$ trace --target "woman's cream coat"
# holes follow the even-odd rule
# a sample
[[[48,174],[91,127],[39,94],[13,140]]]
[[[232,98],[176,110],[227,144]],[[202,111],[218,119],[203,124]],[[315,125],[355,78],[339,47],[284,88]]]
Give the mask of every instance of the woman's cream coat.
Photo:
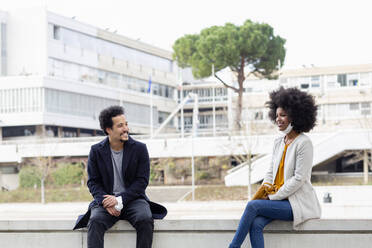
[[[270,200],[279,200],[288,199],[292,208],[294,220],[293,225],[294,229],[301,229],[301,224],[309,219],[320,218],[321,214],[321,208],[314,189],[313,188],[310,181],[313,161],[313,148],[312,143],[308,136],[301,134],[287,147],[284,165],[284,183],[277,193],[269,196]],[[285,145],[283,136],[275,140],[271,165],[264,179],[264,183],[267,182],[273,184],[276,176]]]

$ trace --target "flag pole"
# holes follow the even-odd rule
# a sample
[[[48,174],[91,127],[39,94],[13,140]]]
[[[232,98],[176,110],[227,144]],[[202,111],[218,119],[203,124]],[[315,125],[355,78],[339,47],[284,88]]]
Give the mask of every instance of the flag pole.
[[[148,91],[150,94],[150,137],[152,140],[153,136],[153,93],[151,77],[150,75],[149,82],[149,86]]]
[[[183,84],[182,69],[179,69],[179,77],[180,93],[180,102],[183,102]],[[183,140],[184,136],[184,108],[182,105],[181,110],[181,116],[180,120],[181,124],[181,137]]]

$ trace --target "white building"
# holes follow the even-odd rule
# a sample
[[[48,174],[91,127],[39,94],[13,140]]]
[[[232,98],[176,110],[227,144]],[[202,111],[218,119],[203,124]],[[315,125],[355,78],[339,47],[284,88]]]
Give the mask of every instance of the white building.
[[[98,115],[103,108],[110,105],[122,105],[125,109],[132,133],[142,134],[150,132],[150,98],[147,92],[150,78],[152,83],[153,97],[153,121],[155,129],[177,105],[175,92],[177,65],[173,62],[171,52],[143,43],[109,31],[103,30],[81,22],[49,12],[42,8],[18,9],[0,13],[0,45],[1,49],[0,74],[0,140],[9,140],[40,137],[69,137],[92,136],[102,133],[99,126]],[[172,130],[172,122],[168,130]]]
[[[268,110],[264,103],[269,100],[269,92],[281,86],[286,87],[297,87],[314,95],[318,106],[318,122],[314,132],[328,131],[343,128],[372,128],[372,64],[359,65],[324,67],[314,67],[282,71],[278,80],[262,80],[247,78],[244,85],[242,123],[249,133],[258,134],[273,133],[274,129],[268,118]],[[199,94],[199,129],[213,131],[213,119],[215,119],[216,131],[227,130],[232,130],[233,120],[236,108],[237,94],[225,87],[215,78],[214,82],[196,81],[184,81],[183,92],[184,97],[189,91]],[[185,106],[184,114],[185,128],[190,128],[192,124],[192,101]],[[236,84],[233,79],[225,83]]]

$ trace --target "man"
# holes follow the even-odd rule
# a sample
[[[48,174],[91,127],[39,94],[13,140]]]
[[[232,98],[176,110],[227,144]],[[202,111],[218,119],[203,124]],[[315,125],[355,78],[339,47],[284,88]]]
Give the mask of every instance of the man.
[[[99,119],[101,128],[108,137],[99,143],[92,146],[88,158],[88,180],[87,185],[94,199],[89,206],[87,213],[83,216],[79,216],[74,229],[80,228],[88,226],[88,248],[104,248],[104,233],[120,219],[128,220],[137,232],[137,248],[150,248],[152,244],[153,230],[153,218],[158,219],[164,218],[168,211],[162,206],[150,201],[145,194],[145,190],[148,184],[150,171],[148,151],[145,144],[139,142],[132,139],[129,135],[128,123],[124,114],[124,109],[119,106],[112,106],[103,110],[100,114]]]

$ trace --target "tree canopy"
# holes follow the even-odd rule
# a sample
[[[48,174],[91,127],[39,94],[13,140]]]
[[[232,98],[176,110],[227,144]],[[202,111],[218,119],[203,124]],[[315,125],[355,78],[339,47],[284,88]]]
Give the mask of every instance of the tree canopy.
[[[229,67],[237,76],[238,87],[222,82],[225,86],[232,89],[239,94],[238,109],[239,114],[241,116],[242,94],[244,89],[243,84],[245,78],[252,74],[259,78],[265,78],[272,79],[277,77],[276,71],[280,69],[279,66],[283,64],[286,51],[284,45],[286,40],[279,36],[275,36],[273,28],[269,25],[264,23],[257,23],[247,19],[241,27],[227,22],[224,26],[214,26],[204,29],[198,34],[188,34],[176,40],[173,46],[173,58],[177,61],[179,66],[183,68],[191,66],[194,77],[198,78],[209,77],[212,73],[212,63],[216,72],[225,68]],[[237,122],[240,122],[240,116],[238,116]]]
[[[274,35],[273,29],[270,25],[262,23],[257,23],[247,20],[242,26],[238,26],[228,23],[223,26],[214,26],[204,29],[198,34],[188,34],[176,40],[173,46],[174,52],[173,56],[178,63],[180,67],[192,67],[193,75],[197,78],[203,78],[211,75],[211,65],[213,62],[216,72],[229,66],[232,71],[238,72],[248,66],[251,74],[253,73],[258,76],[271,77],[273,73],[278,67],[278,61],[283,64],[285,56],[285,47],[284,49],[285,40],[279,36]]]

